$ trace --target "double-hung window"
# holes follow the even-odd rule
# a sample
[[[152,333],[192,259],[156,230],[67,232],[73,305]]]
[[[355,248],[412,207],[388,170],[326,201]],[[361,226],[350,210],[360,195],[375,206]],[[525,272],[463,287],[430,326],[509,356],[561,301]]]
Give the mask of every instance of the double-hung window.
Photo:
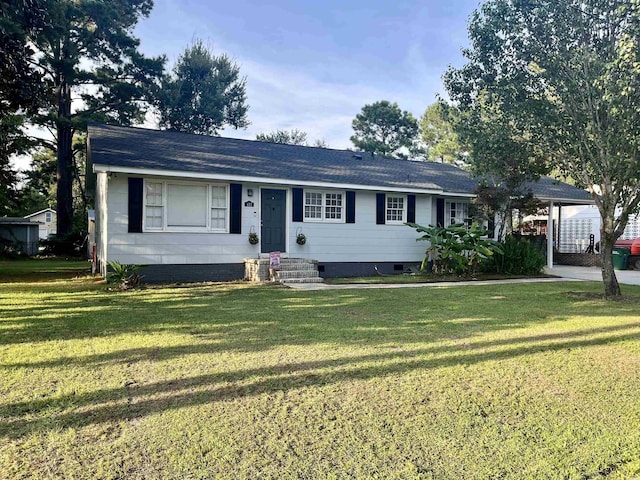
[[[227,226],[227,187],[219,185],[210,185],[211,197],[211,203],[210,207],[211,213],[211,229],[216,230],[225,231]]]
[[[312,222],[344,222],[344,192],[322,191],[305,190],[304,199],[304,220]]]
[[[328,221],[343,221],[343,193],[325,193],[325,204],[324,219]]]
[[[173,181],[153,181],[147,180],[145,184],[144,195],[144,231],[213,232],[228,232],[228,186],[224,185]]]
[[[163,182],[146,182],[144,191],[145,195],[144,203],[145,209],[145,229],[150,230],[162,230],[164,226],[163,186]]]
[[[322,212],[323,202],[323,193],[319,192],[306,191],[305,195],[304,216],[305,220],[312,221],[322,221],[323,216]]]
[[[469,217],[469,202],[454,202],[448,201],[446,204],[445,219],[446,217],[446,226],[457,224],[465,224],[466,226],[470,226],[471,220]]]
[[[406,222],[407,214],[406,216],[407,208],[407,197],[403,195],[386,195],[386,224],[402,224]]]

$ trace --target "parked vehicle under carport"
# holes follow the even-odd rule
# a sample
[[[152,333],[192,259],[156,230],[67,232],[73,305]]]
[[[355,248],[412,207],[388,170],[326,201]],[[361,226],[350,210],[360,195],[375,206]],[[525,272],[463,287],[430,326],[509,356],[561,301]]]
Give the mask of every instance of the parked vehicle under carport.
[[[619,240],[615,243],[615,247],[620,248],[625,248],[629,249],[630,253],[628,260],[628,268],[636,270],[640,270],[640,237],[634,239]]]

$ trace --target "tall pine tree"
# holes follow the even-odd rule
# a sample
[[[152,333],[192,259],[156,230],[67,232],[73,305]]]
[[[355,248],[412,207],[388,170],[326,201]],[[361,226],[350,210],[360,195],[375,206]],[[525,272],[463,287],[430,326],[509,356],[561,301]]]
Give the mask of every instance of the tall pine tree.
[[[138,51],[139,41],[131,33],[139,19],[148,16],[153,5],[152,0],[42,0],[38,3],[45,6],[46,18],[42,28],[30,32],[24,24],[24,18],[12,10],[8,11],[7,21],[17,30],[21,28],[27,44],[34,52],[28,60],[31,70],[42,78],[34,95],[42,102],[37,114],[29,116],[31,121],[46,128],[55,135],[51,146],[55,149],[57,158],[57,235],[64,236],[71,232],[73,213],[73,195],[72,191],[74,171],[73,134],[84,129],[89,120],[129,125],[143,120],[145,103],[151,100],[154,82],[162,73],[164,58],[146,58]]]
[[[201,40],[197,40],[194,44],[186,49],[177,61],[172,73],[164,78],[158,97],[158,107],[160,114],[160,126],[169,130],[208,135],[217,135],[220,129],[226,125],[236,128],[244,128],[248,127],[246,96],[246,79],[240,76],[239,66],[226,55],[215,56]]]

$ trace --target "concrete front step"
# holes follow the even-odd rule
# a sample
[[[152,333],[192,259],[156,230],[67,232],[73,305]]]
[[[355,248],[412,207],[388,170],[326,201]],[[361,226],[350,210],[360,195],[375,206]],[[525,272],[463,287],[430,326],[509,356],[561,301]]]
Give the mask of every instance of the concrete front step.
[[[275,271],[274,275],[277,280],[282,280],[296,278],[311,278],[319,276],[318,271],[314,269],[296,270],[281,270],[279,271]]]
[[[280,264],[280,271],[292,271],[317,270],[317,264],[311,263],[295,263],[291,264]]]
[[[257,259],[245,259],[245,279],[255,282],[266,281],[275,281],[283,283],[320,283],[324,281],[319,276],[317,267],[319,261],[305,258],[281,258],[279,270],[274,271],[269,268],[269,258],[259,258]]]
[[[318,264],[317,260],[312,259],[298,258],[281,258],[280,262],[282,266],[283,265],[293,265],[303,263],[314,264]],[[260,259],[261,262],[266,261],[268,264],[269,260],[268,258],[264,259]]]
[[[281,280],[281,283],[286,284],[297,283],[295,284],[304,283],[323,283],[323,279],[320,277],[313,277],[309,278],[293,278],[285,279]]]

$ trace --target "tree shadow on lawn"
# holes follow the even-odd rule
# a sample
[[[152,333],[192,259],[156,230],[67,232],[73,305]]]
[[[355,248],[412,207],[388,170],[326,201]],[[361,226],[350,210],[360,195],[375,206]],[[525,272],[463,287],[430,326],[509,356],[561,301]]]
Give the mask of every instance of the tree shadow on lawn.
[[[0,345],[93,338],[164,332],[188,336],[192,344],[203,343],[202,349],[210,353],[225,351],[259,351],[283,345],[301,345],[323,343],[358,344],[421,343],[467,337],[503,329],[523,328],[573,316],[632,316],[637,314],[638,302],[613,304],[603,301],[580,301],[554,290],[553,302],[549,301],[549,286],[519,285],[510,286],[508,294],[502,295],[492,286],[442,287],[418,293],[412,289],[302,292],[276,287],[239,284],[183,288],[160,288],[121,293],[91,290],[62,293],[46,291],[27,302],[13,304],[0,297]],[[115,352],[99,357],[98,362],[124,362],[128,357],[133,361],[146,358],[159,359],[180,355],[181,349],[167,350],[151,348]],[[72,359],[58,359],[53,365],[63,365]],[[80,362],[92,362],[90,357],[77,357]]]
[[[117,350],[107,353],[57,358],[53,360],[11,363],[7,362],[0,363],[0,369],[32,368],[52,368],[72,366],[101,367],[121,364],[128,365],[138,362],[149,361],[159,362],[196,355],[205,355],[231,351],[226,343],[217,341],[207,341],[200,343],[160,347],[160,346],[134,348]],[[488,341],[474,341],[471,335],[466,338],[450,338],[450,343],[454,343],[456,348],[467,349],[489,348],[533,342],[542,342],[569,339],[586,335],[584,330],[563,332],[527,336]],[[406,356],[413,356],[418,352],[422,354],[437,354],[455,349],[450,345],[437,345],[426,348],[413,349],[406,352],[394,352],[393,356],[399,358]],[[589,335],[631,330],[635,328],[640,329],[640,321],[635,323],[588,329]],[[400,344],[395,337],[389,336],[385,346],[391,349],[393,344]],[[384,354],[375,354],[355,358],[359,359],[373,359],[384,357]],[[290,368],[287,364],[273,367],[278,370]],[[265,369],[250,370],[251,375],[259,373]],[[229,327],[240,326],[246,326],[246,323],[230,324]],[[334,361],[330,359],[325,366],[332,366]],[[228,377],[233,380],[234,374],[229,372]],[[439,336],[438,341],[447,341]],[[425,344],[424,340],[418,343]]]
[[[31,294],[33,299],[21,298],[22,288],[0,296],[0,345],[57,340],[66,340],[119,335],[136,332],[145,333],[163,330],[180,328],[182,318],[189,317],[189,324],[215,321],[215,316],[204,316],[198,321],[188,312],[197,308],[215,307],[216,299],[224,300],[233,290],[209,288],[208,292],[202,287],[195,287],[192,292],[186,289],[165,290],[140,290],[129,292],[106,291],[103,284],[99,290],[63,291],[46,288]]]
[[[71,394],[50,398],[12,403],[0,408],[0,436],[18,438],[31,433],[63,428],[78,428],[94,424],[123,421],[169,410],[307,387],[320,387],[344,381],[363,380],[401,374],[416,370],[426,370],[514,358],[534,354],[603,345],[640,339],[640,323],[553,334],[516,337],[457,345],[430,347],[413,350],[343,357],[317,361],[295,363],[188,377],[141,385],[133,384],[119,388],[103,389],[80,395]]]
[[[77,259],[72,260],[54,259],[19,259],[15,260],[0,260],[0,284],[32,283],[49,283],[58,282],[63,279],[67,280],[85,277],[85,278],[91,274],[91,265],[87,260]]]

